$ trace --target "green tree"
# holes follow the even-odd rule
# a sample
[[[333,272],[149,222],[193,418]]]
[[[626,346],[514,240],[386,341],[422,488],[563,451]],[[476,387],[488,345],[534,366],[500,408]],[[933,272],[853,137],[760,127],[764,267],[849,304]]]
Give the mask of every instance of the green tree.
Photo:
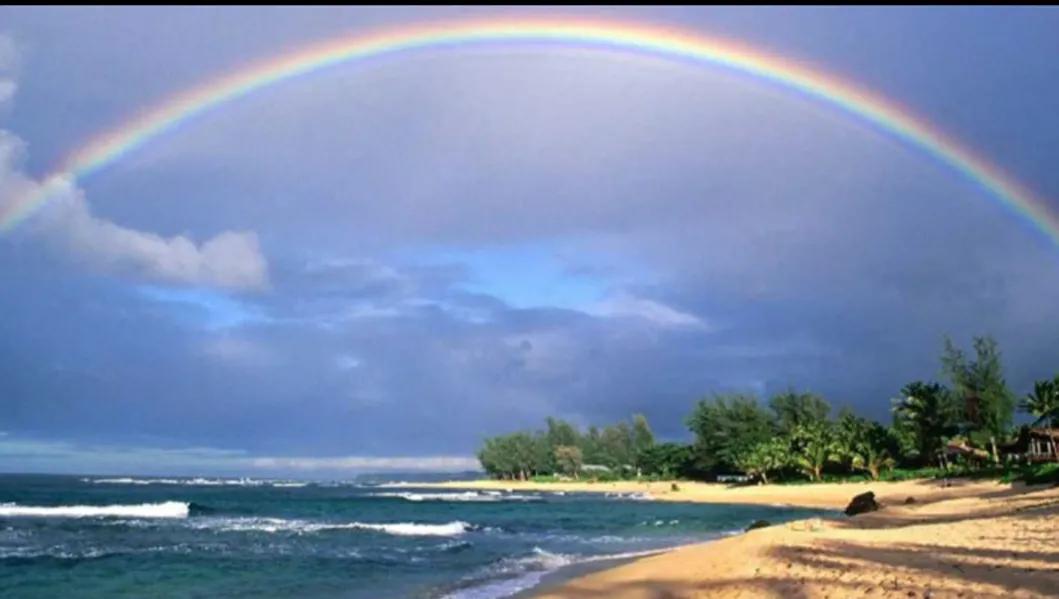
[[[975,358],[972,362],[947,337],[941,360],[943,372],[949,379],[957,396],[962,400],[965,427],[971,440],[989,447],[994,462],[999,462],[997,440],[1006,437],[1010,430],[1015,406],[1015,396],[1007,386],[1004,378],[1000,352],[997,343],[992,337],[974,337],[973,343]]]
[[[582,437],[580,447],[581,447],[585,463],[589,464],[600,465],[605,463],[602,446],[601,434],[597,426],[589,426],[585,435]]]
[[[773,437],[776,432],[772,417],[758,405],[756,398],[748,395],[735,394],[731,395],[716,395],[711,398],[700,400],[685,422],[696,437],[695,449],[700,463],[709,470],[738,469],[737,461],[756,445]]]
[[[822,472],[827,463],[839,459],[840,454],[832,427],[828,421],[802,424],[795,427],[790,433],[791,463],[814,481],[820,481],[822,477]]]
[[[536,450],[536,444],[533,435],[527,432],[518,432],[509,436],[508,447],[513,465],[513,474],[517,474],[519,480],[527,480],[534,470],[536,466],[544,466],[537,463],[536,459],[540,454]]]
[[[899,453],[898,441],[889,429],[876,422],[859,417],[848,411],[843,411],[836,424],[836,439],[840,455],[846,460],[849,468],[855,470],[862,470],[868,473],[872,480],[878,480],[882,469],[895,466],[895,456]]]
[[[574,446],[578,444],[580,435],[576,427],[568,422],[556,418],[548,417],[546,420],[546,434],[548,442],[553,448],[561,446]]]
[[[1035,417],[1033,426],[1045,425],[1053,429],[1059,422],[1059,375],[1051,379],[1039,380],[1034,383],[1034,390],[1024,398],[1020,406],[1023,411]],[[1059,450],[1053,436],[1051,442],[1053,455],[1059,462]]]
[[[533,434],[533,444],[532,475],[554,473],[556,466],[553,451],[548,440],[546,433],[538,431]]]
[[[820,396],[810,393],[797,393],[791,389],[770,399],[769,404],[776,417],[776,424],[781,433],[788,434],[800,426],[814,424],[828,421],[831,409],[830,404]]]
[[[921,464],[926,465],[940,457],[943,448],[949,437],[957,432],[956,407],[951,393],[943,386],[937,383],[926,383],[919,380],[906,385],[901,391],[902,397],[893,400],[893,411],[895,428],[907,434],[913,441],[914,450]]]
[[[580,472],[582,464],[582,453],[580,447],[569,445],[556,447],[554,451],[554,457],[560,471],[577,479],[579,479]]]
[[[634,467],[633,441],[632,430],[626,422],[621,422],[604,428],[600,437],[600,443],[603,455],[604,464],[618,472]]]
[[[736,466],[748,476],[760,478],[764,484],[769,484],[768,474],[782,469],[788,466],[790,462],[790,445],[784,437],[773,437],[773,438],[760,442],[741,453],[736,459]]]
[[[641,414],[633,414],[632,439],[632,456],[638,479],[643,473],[645,454],[654,444],[654,436],[652,431],[645,416]]]
[[[670,443],[658,443],[645,450],[641,458],[644,472],[648,474],[658,476],[662,478],[691,478],[695,475],[694,460],[694,450],[690,445],[668,442]]]
[[[1020,406],[1023,411],[1035,417],[1033,424],[1035,426],[1045,425],[1049,427],[1056,427],[1059,423],[1059,375],[1051,379],[1039,380],[1034,383],[1034,390],[1025,397]]]

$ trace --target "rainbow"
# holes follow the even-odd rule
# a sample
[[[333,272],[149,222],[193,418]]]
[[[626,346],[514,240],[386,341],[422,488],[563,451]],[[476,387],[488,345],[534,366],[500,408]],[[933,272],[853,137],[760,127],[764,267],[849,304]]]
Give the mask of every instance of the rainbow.
[[[1048,209],[1047,204],[993,165],[905,109],[878,96],[786,58],[755,50],[729,41],[668,29],[595,21],[545,20],[475,20],[423,25],[331,40],[241,69],[174,96],[146,112],[97,137],[68,156],[52,174],[46,176],[34,191],[17,198],[0,216],[0,232],[8,231],[29,217],[57,191],[115,161],[195,116],[267,87],[331,66],[393,53],[450,47],[521,42],[539,44],[576,45],[644,54],[725,68],[778,84],[832,106],[872,124],[900,140],[927,153],[976,184],[1059,246],[1059,218]]]

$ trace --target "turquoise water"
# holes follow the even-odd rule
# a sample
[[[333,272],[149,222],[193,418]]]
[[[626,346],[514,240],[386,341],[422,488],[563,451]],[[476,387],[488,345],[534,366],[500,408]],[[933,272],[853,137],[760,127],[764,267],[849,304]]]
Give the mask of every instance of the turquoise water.
[[[709,505],[643,501],[635,497],[586,494],[439,491],[400,487],[224,479],[130,478],[0,475],[0,595],[22,597],[421,597],[491,598],[506,596],[536,585],[543,576],[567,565],[647,552],[735,533],[757,518],[780,522],[823,512],[764,506]]]

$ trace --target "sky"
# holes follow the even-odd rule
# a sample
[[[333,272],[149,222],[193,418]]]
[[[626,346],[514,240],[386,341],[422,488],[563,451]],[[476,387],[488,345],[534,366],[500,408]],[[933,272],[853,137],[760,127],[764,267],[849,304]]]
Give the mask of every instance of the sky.
[[[661,439],[690,440],[684,421],[697,399],[722,391],[768,395],[792,388],[820,392],[835,406],[888,422],[891,400],[909,380],[938,378],[944,336],[968,348],[974,335],[993,335],[1001,345],[1009,384],[1021,395],[1038,379],[1059,374],[1059,247],[983,189],[926,153],[833,107],[766,82],[713,67],[614,50],[523,43],[412,52],[339,65],[260,90],[197,116],[69,186],[0,240],[0,471],[330,477],[377,470],[458,470],[475,467],[474,452],[484,437],[539,426],[553,414],[581,425],[606,424],[643,412]],[[486,17],[577,19],[677,28],[691,34],[729,39],[855,83],[919,116],[1036,193],[1054,213],[1059,212],[1059,11],[1053,8],[582,8],[0,7],[0,208],[95,136],[204,81],[323,40],[412,24]]]

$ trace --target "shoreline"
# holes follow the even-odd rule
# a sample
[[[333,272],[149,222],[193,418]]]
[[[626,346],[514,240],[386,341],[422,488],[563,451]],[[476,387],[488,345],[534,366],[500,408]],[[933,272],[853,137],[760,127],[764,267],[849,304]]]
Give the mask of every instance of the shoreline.
[[[695,544],[687,544],[650,552],[645,555],[635,556],[617,556],[593,560],[588,560],[565,565],[544,574],[536,584],[506,597],[505,599],[531,599],[545,593],[555,592],[568,584],[584,577],[627,565],[648,557],[653,557]]]
[[[453,481],[433,483],[393,483],[385,486],[459,490],[570,493],[607,493],[639,497],[645,500],[699,503],[722,503],[843,510],[853,496],[872,490],[880,503],[893,504],[903,503],[907,497],[915,497],[921,502],[932,502],[989,492],[1006,483],[955,478],[945,480],[923,479],[888,482],[860,482],[733,486],[724,484],[684,481],[665,481],[647,482],[629,481],[607,482],[545,482],[493,480]],[[678,491],[671,490],[674,483],[679,487]]]
[[[781,505],[842,510],[854,495],[872,490],[882,509],[853,517],[803,519],[665,550],[653,555],[603,564],[573,564],[546,575],[535,585],[512,596],[518,598],[600,598],[710,597],[720,599],[754,597],[841,597],[1018,599],[1055,596],[1059,583],[1059,486],[958,479],[943,481],[925,480],[878,483],[822,483],[809,485],[732,487],[717,484],[677,482],[681,490],[668,493],[670,482],[544,483],[508,481],[462,481],[427,485],[435,488],[556,492],[643,493],[646,500]]]
[[[543,598],[616,597],[716,597],[721,599],[751,596],[933,598],[945,597],[1010,599],[1053,596],[1059,587],[1059,552],[1053,541],[1059,537],[1059,487],[992,483],[992,489],[983,489],[980,482],[951,496],[905,504],[884,504],[881,510],[849,518],[800,520],[749,531],[727,538],[675,548],[669,551],[577,577],[550,587],[539,586],[530,596]]]

